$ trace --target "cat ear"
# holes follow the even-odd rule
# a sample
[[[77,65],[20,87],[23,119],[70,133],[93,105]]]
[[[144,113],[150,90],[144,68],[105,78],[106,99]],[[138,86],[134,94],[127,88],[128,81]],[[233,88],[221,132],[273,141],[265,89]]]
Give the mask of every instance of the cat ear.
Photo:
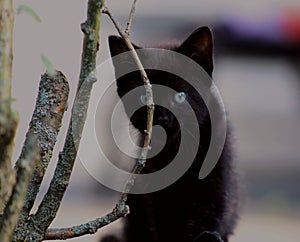
[[[197,29],[179,46],[178,51],[183,54],[189,57],[195,61],[204,68],[209,75],[212,75],[213,67],[213,39],[212,34],[209,28],[207,27],[201,27]]]
[[[109,44],[110,52],[112,57],[119,54],[129,51],[128,47],[127,46],[122,38],[118,36],[109,36],[108,41],[109,39]],[[139,49],[141,48],[132,43],[132,44],[135,49]]]

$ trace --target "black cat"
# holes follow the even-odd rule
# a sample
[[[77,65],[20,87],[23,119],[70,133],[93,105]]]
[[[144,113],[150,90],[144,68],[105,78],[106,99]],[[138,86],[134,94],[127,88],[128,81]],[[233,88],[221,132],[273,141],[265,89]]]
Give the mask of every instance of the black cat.
[[[183,176],[171,185],[159,191],[145,194],[131,194],[127,197],[130,208],[130,213],[125,219],[124,233],[121,240],[128,242],[190,242],[194,241],[201,242],[227,242],[235,227],[237,218],[237,181],[233,163],[233,158],[229,133],[227,128],[226,141],[222,153],[217,164],[211,173],[205,179],[199,180],[198,175],[208,149],[211,139],[211,121],[207,108],[198,92],[189,83],[175,75],[167,72],[147,69],[147,74],[152,84],[159,84],[175,90],[175,92],[156,96],[155,87],[153,90],[154,100],[158,100],[165,105],[155,105],[153,125],[159,125],[163,127],[167,135],[164,147],[159,153],[148,159],[142,173],[150,173],[161,169],[172,162],[178,151],[181,139],[184,135],[193,136],[193,131],[195,127],[199,128],[201,136],[195,158],[191,166]],[[163,46],[158,48],[171,50],[189,57],[203,68],[209,76],[212,76],[213,66],[213,41],[211,31],[206,27],[201,27],[196,30],[182,43],[176,46]],[[139,72],[135,71],[117,78],[117,92],[121,98],[127,93],[137,87],[144,85]],[[146,118],[147,114],[146,105],[130,114],[130,120],[142,137],[146,126]],[[121,37],[109,36],[110,53],[114,56],[129,51]],[[135,65],[129,56],[118,63],[114,62],[115,72],[117,76],[121,73],[123,69]],[[189,114],[185,114],[186,105],[190,105],[196,116],[196,123],[185,123],[185,118],[189,121]],[[124,102],[125,110],[130,113],[130,102],[144,102],[146,97],[142,94],[129,102]],[[185,126],[181,131],[179,122],[174,115],[179,112]],[[176,59],[170,59],[169,65],[174,65],[174,68],[178,68]],[[158,56],[146,56],[159,64]],[[108,237],[102,241],[117,241],[112,237]],[[160,142],[153,137],[152,146]],[[143,48],[133,45],[138,50]]]

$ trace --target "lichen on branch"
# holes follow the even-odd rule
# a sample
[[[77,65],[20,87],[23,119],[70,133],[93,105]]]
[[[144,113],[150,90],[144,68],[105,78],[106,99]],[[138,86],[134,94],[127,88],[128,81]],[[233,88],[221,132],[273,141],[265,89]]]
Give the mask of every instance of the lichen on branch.
[[[22,239],[25,235],[29,215],[35,201],[47,168],[48,167],[61,125],[64,114],[67,108],[67,104],[69,91],[69,85],[65,77],[62,72],[57,71],[55,75],[51,75],[46,73],[42,75],[40,80],[39,89],[34,111],[29,125],[29,129],[26,135],[26,139],[23,146],[21,154],[16,164],[16,168],[26,155],[30,142],[30,137],[35,134],[39,150],[40,158],[34,169],[33,175],[30,181],[23,208],[18,220],[13,239],[18,240]]]
[[[82,236],[88,234],[92,234],[96,233],[99,229],[117,220],[122,217],[126,216],[129,212],[129,210],[128,206],[120,206],[120,204],[117,204],[113,211],[104,216],[80,225],[75,226],[67,228],[52,228],[48,229],[45,235],[45,239],[48,240],[63,240]]]
[[[0,242],[11,242],[12,240],[13,233],[19,214],[21,211],[24,202],[24,198],[27,191],[29,182],[35,165],[38,161],[40,157],[39,154],[39,149],[34,134],[28,138],[28,146],[26,152],[23,157],[18,163],[16,167],[17,172],[16,173],[16,183],[13,189],[12,194],[4,210],[3,217],[0,226]]]
[[[36,213],[30,219],[28,225],[28,236],[25,238],[29,241],[42,241],[46,231],[54,219],[59,208],[65,192],[68,186],[74,164],[77,154],[77,150],[80,142],[88,108],[89,101],[93,84],[96,80],[95,70],[96,66],[96,55],[99,49],[99,33],[102,10],[104,0],[88,0],[87,20],[82,25],[82,30],[84,34],[84,38],[82,56],[80,76],[75,99],[72,110],[71,118],[64,146],[62,152],[60,152],[58,162],[48,190],[43,199]]]

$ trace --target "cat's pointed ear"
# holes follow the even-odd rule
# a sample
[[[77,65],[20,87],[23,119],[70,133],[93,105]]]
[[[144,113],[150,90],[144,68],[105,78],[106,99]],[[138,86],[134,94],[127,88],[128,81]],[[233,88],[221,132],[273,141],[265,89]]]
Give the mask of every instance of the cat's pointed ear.
[[[118,36],[109,36],[108,41],[109,39],[109,44],[110,52],[112,57],[125,52],[129,51],[128,47],[127,46],[122,38]],[[136,49],[141,49],[138,46],[132,43],[133,47]]]
[[[201,27],[192,32],[192,33],[179,47],[178,51],[183,54],[191,58],[204,68],[209,75],[212,75],[213,67],[213,39],[211,31],[208,27]]]

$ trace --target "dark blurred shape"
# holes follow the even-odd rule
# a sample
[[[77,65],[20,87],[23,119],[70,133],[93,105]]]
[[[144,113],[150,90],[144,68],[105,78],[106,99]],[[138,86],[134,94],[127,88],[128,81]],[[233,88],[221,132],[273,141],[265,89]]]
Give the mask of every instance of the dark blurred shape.
[[[119,242],[120,240],[116,237],[112,235],[108,235],[99,240],[99,242]]]
[[[231,17],[233,18],[223,20],[215,24],[214,31],[216,46],[218,50],[217,54],[231,54],[246,55],[269,56],[274,56],[291,58],[300,57],[300,11],[295,10],[289,11],[284,11],[278,16],[262,21],[248,20],[236,17]]]

